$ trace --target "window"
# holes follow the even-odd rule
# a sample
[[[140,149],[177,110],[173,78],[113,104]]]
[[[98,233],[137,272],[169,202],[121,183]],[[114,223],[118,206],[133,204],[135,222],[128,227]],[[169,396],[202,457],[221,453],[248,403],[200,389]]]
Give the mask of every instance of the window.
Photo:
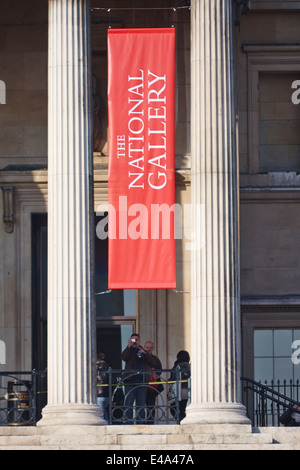
[[[96,303],[97,337],[97,353],[104,353],[107,363],[114,369],[122,369],[121,353],[128,344],[128,340],[132,333],[137,332],[137,291],[133,289],[123,290],[114,290],[110,291],[108,288],[108,238],[100,239],[96,235],[95,242],[95,281]],[[96,217],[96,226],[102,217]],[[106,212],[103,217],[108,217]]]
[[[287,382],[300,380],[300,365],[294,364],[292,360],[292,355],[294,351],[292,347],[294,341],[300,340],[300,329],[262,329],[254,331],[254,378],[256,381],[267,382],[269,385],[273,380],[276,384],[279,380],[282,383],[285,379]]]
[[[259,72],[259,172],[299,171],[300,167],[300,135],[299,131],[300,115],[300,107],[292,103],[291,97],[292,91],[291,86],[293,82],[299,79],[299,72]]]
[[[108,237],[105,239],[99,239],[96,235],[95,244],[95,281],[96,303],[96,312],[97,318],[102,317],[136,317],[136,290],[131,289],[129,290],[118,290],[108,291]],[[96,219],[96,224],[100,221],[98,216]],[[103,217],[107,217],[106,213]]]
[[[300,159],[300,147],[299,134],[297,130],[299,124],[300,108],[292,104],[291,99],[293,91],[291,87],[294,80],[299,78],[300,66],[300,47],[296,45],[244,45],[243,50],[247,53],[248,75],[248,139],[249,173],[254,174],[265,172],[276,172],[299,171]]]

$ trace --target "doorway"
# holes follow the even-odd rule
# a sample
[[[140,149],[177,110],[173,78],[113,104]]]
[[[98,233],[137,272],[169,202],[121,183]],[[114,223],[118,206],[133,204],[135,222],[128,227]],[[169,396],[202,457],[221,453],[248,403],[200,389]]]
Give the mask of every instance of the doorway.
[[[41,371],[47,368],[47,263],[47,214],[32,214],[32,305],[33,309],[32,322],[32,368]]]
[[[32,369],[39,371],[43,371],[47,369],[47,264],[47,214],[32,214],[32,219],[31,223],[32,229]],[[36,398],[37,402],[37,420],[41,420],[41,411],[47,404],[47,377],[38,375],[36,384],[38,393]]]
[[[121,357],[121,352],[127,347],[129,338],[136,330],[136,324],[135,319],[129,319],[125,321],[122,321],[114,319],[116,320],[111,320],[106,323],[102,321],[99,325],[99,327],[97,322],[97,353],[105,353],[105,360],[112,369],[119,370],[123,368]]]
[[[137,300],[137,291],[133,289],[123,290],[108,290],[108,237],[101,239],[96,236],[95,241],[95,279],[96,301],[97,342],[97,354],[104,353],[106,361],[112,369],[122,369],[121,354],[128,344],[128,340],[131,334],[138,331]],[[103,218],[107,219],[107,212],[102,216],[96,216],[96,226]]]
[[[120,290],[108,291],[108,239],[101,240],[95,236],[95,277],[97,340],[97,353],[104,352],[111,367],[118,369],[122,368],[121,354],[126,345],[131,334],[138,331],[137,316],[137,295],[136,290]],[[47,249],[47,213],[41,214],[32,214],[32,307],[33,311],[32,318],[32,368],[39,371],[47,369]],[[102,218],[96,217],[96,224]]]

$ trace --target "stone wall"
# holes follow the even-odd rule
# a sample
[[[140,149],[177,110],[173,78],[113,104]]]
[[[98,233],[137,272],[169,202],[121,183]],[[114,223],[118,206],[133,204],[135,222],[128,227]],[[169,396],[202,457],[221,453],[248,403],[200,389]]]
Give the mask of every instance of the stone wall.
[[[284,2],[276,2],[277,9],[268,2],[253,2],[251,11],[242,17],[240,31],[237,36],[238,96],[241,199],[241,289],[242,297],[253,298],[257,302],[259,298],[299,295],[300,261],[298,254],[299,246],[299,197],[298,193],[300,164],[299,129],[300,123],[300,107],[292,104],[292,83],[300,77],[300,59],[299,36],[300,19],[299,2],[285,2],[294,5],[295,11],[284,10]]]
[[[47,7],[47,0],[31,1],[2,2],[0,8],[0,79],[6,83],[6,105],[0,108],[0,169],[12,164],[39,164],[46,165],[47,149],[47,36],[48,29]]]

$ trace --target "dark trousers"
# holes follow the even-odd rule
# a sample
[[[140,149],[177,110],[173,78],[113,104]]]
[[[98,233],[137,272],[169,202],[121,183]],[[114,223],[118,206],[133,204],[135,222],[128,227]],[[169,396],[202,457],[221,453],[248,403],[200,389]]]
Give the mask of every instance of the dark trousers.
[[[186,408],[188,400],[183,400],[179,401],[179,409],[176,408],[178,407],[171,407],[171,410],[170,410],[173,417],[180,422],[185,418],[186,414]]]
[[[147,390],[146,398],[147,412],[147,424],[154,424],[155,414],[155,404],[158,393],[156,390]]]
[[[125,385],[125,398],[124,403],[126,419],[126,424],[133,424],[133,407],[135,401],[136,403],[136,424],[144,424],[145,420],[145,414],[146,392],[146,386],[142,385]]]

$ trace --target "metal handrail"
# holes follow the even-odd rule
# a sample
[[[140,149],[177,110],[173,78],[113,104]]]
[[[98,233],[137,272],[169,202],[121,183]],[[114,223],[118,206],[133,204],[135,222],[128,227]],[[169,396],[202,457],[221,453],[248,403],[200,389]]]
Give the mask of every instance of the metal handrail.
[[[100,383],[97,387],[107,390],[109,405],[109,424],[170,424],[179,423],[181,419],[183,402],[190,399],[190,373],[185,378],[181,377],[186,371],[182,369],[138,370],[109,369],[102,372],[107,374],[105,383]],[[46,383],[47,371],[14,371],[0,372],[0,426],[18,425],[23,426],[36,425],[41,411],[40,397],[46,398],[47,390]],[[141,406],[137,406],[130,399],[131,395],[141,390],[153,392],[151,403],[146,402]],[[154,372],[158,377],[157,382],[150,381],[150,376]],[[175,394],[170,402],[169,390],[172,386]],[[183,398],[183,389],[188,393],[188,397]],[[158,385],[163,385],[164,390],[158,389]],[[40,378],[45,380],[37,380]]]
[[[254,425],[262,426],[263,427],[268,426],[268,416],[271,415],[273,425],[279,426],[281,424],[279,419],[283,412],[289,410],[300,415],[300,410],[294,407],[300,407],[300,402],[289,396],[279,392],[269,385],[256,381],[253,379],[242,377],[241,381],[246,383],[244,386],[244,392],[246,392],[246,406],[248,413],[248,415]],[[297,384],[291,383],[291,387],[299,390],[299,380]],[[249,403],[248,391],[253,392],[252,399]],[[279,381],[276,387],[286,387],[286,381],[282,385]],[[268,399],[271,403],[270,408],[268,408]],[[274,405],[276,406],[276,410],[274,412]],[[276,421],[276,416],[277,418],[277,424]]]
[[[113,369],[109,368],[106,372],[108,376],[106,384],[100,384],[99,387],[108,387],[109,409],[109,424],[159,424],[180,423],[181,419],[180,407],[182,398],[181,391],[183,383],[187,383],[188,399],[190,399],[190,379],[182,379],[181,374],[185,372],[179,369],[141,370],[127,370]],[[155,398],[155,403],[150,405],[146,403],[141,406],[134,406],[133,399],[142,389],[148,389],[148,391],[152,391]],[[172,402],[169,401],[168,392],[170,387],[174,387],[174,397]],[[153,372],[157,374],[159,378],[157,382],[150,382],[149,377]],[[163,384],[164,390],[160,391],[155,387]],[[166,373],[171,375],[174,379],[163,377]]]

